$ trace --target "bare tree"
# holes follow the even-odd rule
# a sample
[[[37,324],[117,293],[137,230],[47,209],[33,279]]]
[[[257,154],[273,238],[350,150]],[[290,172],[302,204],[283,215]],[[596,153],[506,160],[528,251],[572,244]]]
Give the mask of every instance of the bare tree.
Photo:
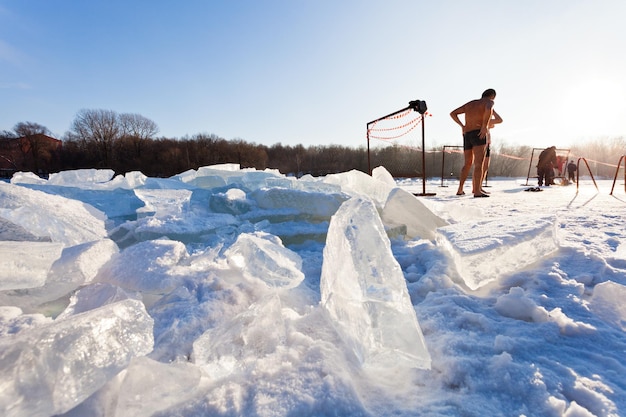
[[[3,130],[1,131],[0,132],[0,139],[13,139],[17,138],[17,135],[12,131]]]
[[[131,140],[134,146],[137,158],[141,155],[141,149],[142,145],[146,140],[154,138],[159,130],[157,124],[153,121],[141,115],[137,114],[124,113],[119,115],[119,121],[122,132],[122,136]]]
[[[31,122],[19,122],[14,127],[15,132],[20,139],[20,148],[26,160],[26,154],[30,154],[32,157],[32,164],[31,168],[38,173],[40,169],[45,167],[40,166],[40,162],[45,162],[45,165],[49,165],[52,158],[49,151],[45,149],[45,145],[42,144],[42,135],[50,136],[51,134],[50,130],[46,127],[37,123]]]
[[[39,134],[48,135],[50,137],[51,133],[48,128],[44,126],[37,123],[31,122],[19,122],[14,126],[14,130],[19,137],[27,137]]]
[[[95,142],[100,153],[101,164],[106,167],[110,167],[112,154],[113,145],[122,135],[123,130],[119,121],[118,113],[110,110],[92,109],[84,109],[79,111],[71,126],[71,129],[68,136],[72,139],[87,142]]]

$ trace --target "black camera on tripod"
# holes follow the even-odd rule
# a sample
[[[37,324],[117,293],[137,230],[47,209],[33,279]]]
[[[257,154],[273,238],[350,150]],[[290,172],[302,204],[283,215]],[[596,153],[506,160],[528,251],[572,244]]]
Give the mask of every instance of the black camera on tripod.
[[[419,100],[414,100],[409,102],[409,107],[421,114],[423,115],[427,110],[427,106],[425,101]]]

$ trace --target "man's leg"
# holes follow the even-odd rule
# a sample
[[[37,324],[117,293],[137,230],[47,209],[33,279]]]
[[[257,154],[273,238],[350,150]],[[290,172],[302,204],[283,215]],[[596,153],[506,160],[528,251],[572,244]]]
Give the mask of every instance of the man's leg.
[[[483,164],[485,156],[486,145],[479,145],[472,148],[474,159],[474,171],[472,180],[473,184],[473,190],[474,196],[481,196],[486,195],[481,192],[481,186],[483,178]]]
[[[457,191],[457,195],[462,195],[463,191],[464,184],[468,176],[474,159],[473,155],[473,151],[471,150],[464,150],[464,165],[461,171],[460,178],[459,187]]]
[[[488,173],[490,158],[490,156],[486,155],[485,155],[483,163],[483,176],[481,182],[481,186],[480,191],[483,193],[487,193],[483,188],[483,183],[484,183]]]

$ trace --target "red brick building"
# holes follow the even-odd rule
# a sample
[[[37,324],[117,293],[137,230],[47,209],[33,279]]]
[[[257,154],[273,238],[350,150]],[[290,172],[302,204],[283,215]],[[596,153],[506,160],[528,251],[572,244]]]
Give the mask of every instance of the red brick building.
[[[55,172],[60,168],[61,158],[62,141],[43,134],[37,134],[16,138],[0,138],[0,177],[9,178],[16,172],[20,171],[24,172],[29,171],[37,174],[41,176],[46,176],[51,172]]]

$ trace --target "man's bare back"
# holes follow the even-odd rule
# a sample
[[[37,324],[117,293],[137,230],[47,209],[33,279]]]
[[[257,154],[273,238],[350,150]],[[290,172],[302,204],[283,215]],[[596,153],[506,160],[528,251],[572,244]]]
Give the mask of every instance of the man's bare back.
[[[493,110],[494,102],[492,98],[484,97],[479,99],[473,100],[454,110],[450,114],[454,121],[462,127],[464,133],[476,130],[480,130],[479,137],[484,138],[487,136],[489,128],[489,123],[491,119]],[[463,114],[465,115],[465,125],[461,122],[458,115]]]

